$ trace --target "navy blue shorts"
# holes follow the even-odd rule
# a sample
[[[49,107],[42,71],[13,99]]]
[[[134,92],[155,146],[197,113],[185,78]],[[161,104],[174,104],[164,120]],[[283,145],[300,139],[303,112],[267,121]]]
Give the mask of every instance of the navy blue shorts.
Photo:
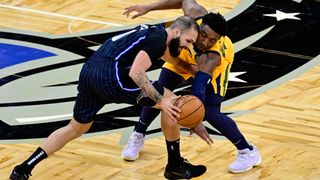
[[[119,82],[118,78],[116,74],[116,65],[114,60],[105,60],[103,64],[98,64],[90,62],[87,62],[84,64],[80,74],[78,85],[78,92],[73,112],[73,115],[76,121],[80,123],[88,123],[93,121],[97,113],[105,104],[112,103],[125,103],[130,104],[137,105],[137,98],[141,92],[141,88],[135,88],[127,89],[123,87]]]

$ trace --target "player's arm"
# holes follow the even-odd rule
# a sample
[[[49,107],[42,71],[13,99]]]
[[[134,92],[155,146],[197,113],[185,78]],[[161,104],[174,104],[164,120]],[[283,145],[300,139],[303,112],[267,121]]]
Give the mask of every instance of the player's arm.
[[[145,5],[142,5],[138,4],[125,8],[125,13],[124,11],[123,15],[127,15],[127,18],[130,14],[130,13],[135,11],[137,13],[131,17],[133,19],[148,13],[148,12],[157,10],[174,9],[180,9],[182,6],[182,1],[184,0],[160,0],[160,1],[153,3]]]
[[[148,13],[148,12],[157,10],[174,9],[182,9],[184,13],[184,15],[189,16],[195,18],[202,16],[208,13],[206,9],[195,1],[196,0],[160,0],[160,1],[153,3],[145,5],[140,5],[138,4],[125,8],[125,12],[122,14],[127,16],[128,17],[132,11],[137,13],[131,17],[133,19]]]
[[[196,61],[198,65],[199,69],[199,71],[201,71],[210,75],[212,75],[213,72],[215,68],[221,64],[221,58],[220,54],[216,51],[207,51],[197,56],[196,57]]]
[[[173,105],[173,101],[179,97],[177,96],[168,96],[164,98],[163,94],[165,94],[167,90],[162,87],[162,91],[163,91],[161,95],[158,90],[152,85],[146,73],[146,72],[150,67],[152,64],[151,60],[149,56],[145,51],[141,50],[136,56],[134,61],[129,72],[129,76],[141,89],[150,99],[156,103],[155,107],[162,110],[163,111],[172,119],[176,121],[175,117],[179,117],[178,111],[179,113],[180,109],[179,108]]]
[[[206,15],[208,12],[205,8],[196,2],[196,0],[183,0],[182,3],[182,9],[184,13],[184,15],[189,16],[193,18],[195,18]]]
[[[198,57],[196,58],[199,69],[199,71],[195,74],[191,89],[191,94],[196,96],[200,99],[201,99],[204,104],[205,100],[205,92],[207,85],[211,83],[212,75],[213,72],[216,67],[221,60],[220,56],[218,52],[213,51],[211,52],[206,52],[202,54]]]
[[[151,67],[152,63],[148,55],[145,51],[140,51],[135,58],[135,59],[129,72],[129,75],[132,79],[142,90],[144,92],[155,102],[158,103],[160,103],[162,96],[153,86],[150,82],[149,78],[147,76],[146,71]]]
[[[163,60],[173,65],[180,70],[193,75],[199,70],[197,65],[191,64],[183,60],[178,57],[174,57],[170,55],[169,49],[167,48],[163,56],[162,57]]]
[[[165,36],[163,36],[162,31],[156,28],[155,29],[151,29],[149,33],[148,32],[148,37],[145,39],[141,45],[141,49],[136,56],[129,72],[129,75],[132,79],[141,89],[148,97],[156,103],[160,103],[162,98],[163,91],[162,89],[158,91],[155,88],[150,82],[149,78],[148,78],[146,73],[149,68],[150,68],[152,64],[152,60],[156,59],[161,56],[167,47],[165,42],[166,42]],[[161,93],[158,92],[160,91]]]

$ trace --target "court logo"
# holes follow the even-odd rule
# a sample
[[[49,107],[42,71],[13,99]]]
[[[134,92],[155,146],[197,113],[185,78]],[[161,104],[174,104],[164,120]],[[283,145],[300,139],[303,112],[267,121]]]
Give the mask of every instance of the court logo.
[[[127,31],[124,27],[116,30],[109,30],[83,34],[59,36],[12,30],[0,30],[0,140],[17,139],[26,139],[47,137],[52,131],[66,124],[71,117],[75,98],[77,93],[76,87],[80,70],[83,64],[106,39]],[[235,44],[235,58],[229,79],[229,88],[226,94],[225,103],[231,104],[262,92],[258,90],[271,88],[275,86],[274,82],[295,71],[304,65],[315,61],[319,63],[319,47],[311,45],[317,43],[314,37],[318,37],[319,18],[312,2],[306,1],[296,2],[287,0],[283,1],[281,9],[274,7],[272,2],[265,0],[246,1],[227,16],[229,29],[229,36]],[[115,130],[130,133],[139,118],[141,108],[127,104],[106,104],[98,114],[95,122],[88,133],[109,132]],[[159,118],[148,129],[149,134],[161,133]],[[158,63],[148,74],[157,79],[162,63]],[[186,83],[177,90],[178,94],[190,91],[190,83]],[[220,134],[208,125],[208,131],[212,134]],[[289,79],[282,79],[281,84]],[[304,9],[311,6],[311,9]]]

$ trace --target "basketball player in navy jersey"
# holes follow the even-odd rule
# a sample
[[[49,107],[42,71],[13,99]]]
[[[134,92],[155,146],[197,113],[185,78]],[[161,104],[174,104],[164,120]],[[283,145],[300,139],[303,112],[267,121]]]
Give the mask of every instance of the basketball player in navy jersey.
[[[226,93],[228,82],[228,78],[234,57],[234,51],[233,44],[230,39],[226,36],[226,20],[218,13],[208,13],[206,9],[194,0],[163,0],[147,5],[135,5],[125,8],[124,15],[128,16],[133,12],[137,12],[131,18],[135,18],[154,10],[170,9],[175,8],[175,9],[182,8],[185,15],[199,19],[200,29],[199,35],[193,50],[182,50],[180,54],[179,58],[185,61],[197,65],[201,72],[197,72],[197,68],[189,69],[185,68],[184,71],[172,64],[166,62],[161,71],[158,83],[171,90],[173,90],[183,81],[193,76],[194,78],[192,84],[191,93],[202,99],[205,105],[206,113],[206,120],[215,128],[231,141],[238,151],[237,159],[229,167],[229,171],[235,173],[239,173],[248,171],[261,162],[261,158],[257,149],[254,145],[248,143],[234,121],[229,117],[220,111],[221,104]],[[130,138],[128,143],[123,150],[121,155],[123,159],[132,161],[139,158],[139,153],[142,149],[147,128],[158,115],[160,111],[148,107],[144,107],[139,120]],[[172,157],[168,153],[169,162],[176,162],[180,156],[179,149],[179,134],[171,135],[171,140],[166,143],[175,148],[168,149],[168,151],[176,151],[176,156]],[[209,144],[212,143],[205,133],[198,135]],[[174,130],[161,130],[164,132],[174,132]],[[204,128],[203,123],[195,128]],[[167,174],[168,177],[173,177],[174,175]],[[197,130],[197,132],[206,132],[202,131]],[[171,121],[164,121],[169,123]],[[207,83],[211,80],[211,83]]]
[[[113,37],[107,40],[89,59],[83,66],[79,77],[78,92],[74,108],[73,117],[68,125],[53,132],[31,156],[21,164],[15,167],[10,175],[10,179],[18,180],[28,179],[32,170],[39,162],[60,149],[70,141],[80,136],[88,131],[94,121],[96,113],[107,103],[127,103],[136,105],[151,106],[159,109],[173,120],[177,117],[180,109],[172,104],[178,97],[156,82],[152,83],[147,76],[146,72],[150,66],[162,56],[178,56],[181,50],[189,48],[196,40],[198,33],[198,25],[191,17],[183,16],[176,19],[172,25],[167,28],[156,26],[142,25],[126,32]],[[194,166],[189,164],[189,168],[195,169],[198,173],[202,174],[206,171],[204,166]]]

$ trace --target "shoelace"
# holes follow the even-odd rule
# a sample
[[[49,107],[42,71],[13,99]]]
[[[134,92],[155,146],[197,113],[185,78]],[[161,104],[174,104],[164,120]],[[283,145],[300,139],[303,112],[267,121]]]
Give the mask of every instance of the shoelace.
[[[249,153],[245,153],[243,154],[239,154],[237,155],[237,159],[241,162],[246,161],[248,159]]]

